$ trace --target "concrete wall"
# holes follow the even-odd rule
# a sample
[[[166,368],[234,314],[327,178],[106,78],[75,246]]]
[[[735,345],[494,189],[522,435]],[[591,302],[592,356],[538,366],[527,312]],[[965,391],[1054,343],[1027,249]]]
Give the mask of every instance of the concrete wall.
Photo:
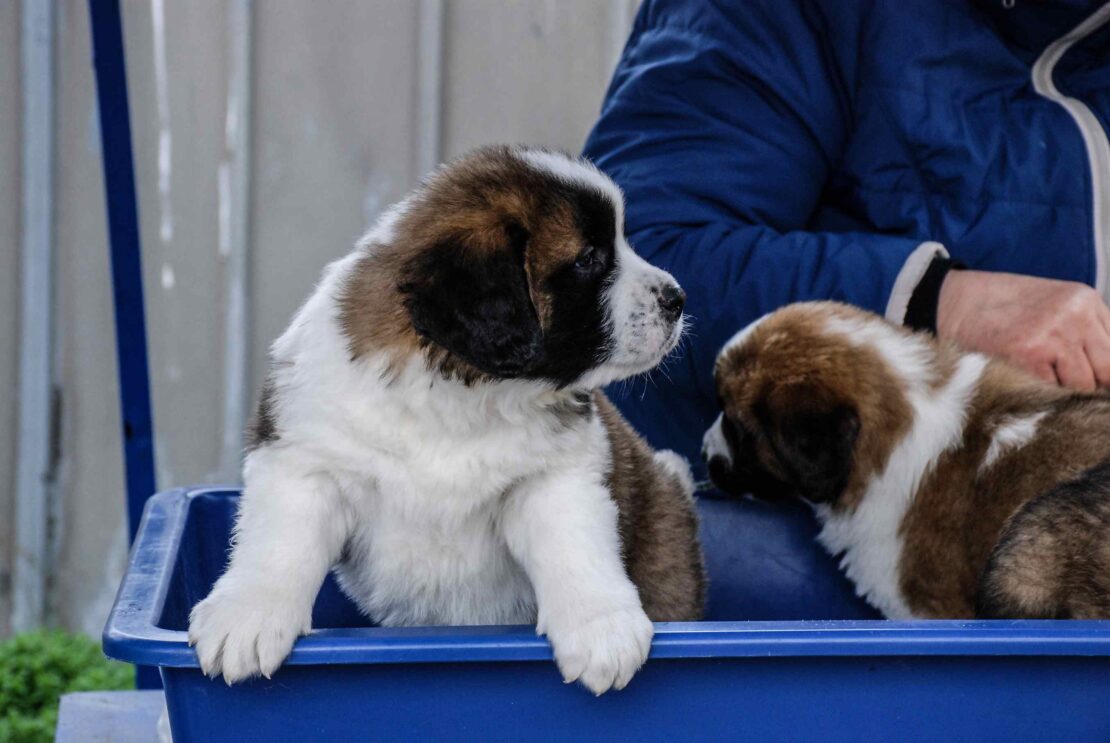
[[[47,614],[52,623],[93,634],[110,606],[113,582],[117,582],[126,554],[122,488],[123,484],[110,274],[107,256],[107,233],[96,101],[90,64],[91,50],[86,3],[71,1],[59,4],[56,34],[55,275],[57,365],[55,371],[61,390],[61,457],[55,494],[57,513],[54,550],[56,558],[48,587]]]
[[[311,288],[323,264],[344,252],[382,209],[404,194],[421,175],[420,117],[421,9],[436,5],[406,0],[307,2],[300,0],[255,1],[251,20],[249,189],[242,213],[248,224],[249,394],[253,401],[265,369],[267,347]],[[227,113],[235,68],[232,0],[123,0],[140,211],[155,417],[159,487],[237,479],[236,469],[221,458],[228,264],[220,221],[241,207],[221,184],[221,173],[241,154],[229,150]],[[124,497],[105,218],[86,2],[67,0],[59,4],[56,33],[56,217],[57,373],[63,393],[55,568],[49,580],[49,620],[54,624],[99,633],[125,560]],[[483,143],[510,140],[579,150],[596,113],[636,4],[633,0],[444,0],[439,125],[434,146],[446,158]],[[19,106],[4,105],[0,118],[0,344],[15,349],[18,340]],[[0,357],[0,634],[7,629],[16,402],[17,358]],[[18,2],[0,3],[0,101],[20,100]]]

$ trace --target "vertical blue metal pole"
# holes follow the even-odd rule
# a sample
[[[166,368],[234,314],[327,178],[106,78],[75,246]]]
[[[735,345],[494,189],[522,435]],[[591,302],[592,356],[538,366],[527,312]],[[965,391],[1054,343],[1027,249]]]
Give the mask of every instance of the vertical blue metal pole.
[[[89,0],[93,58],[96,79],[113,284],[118,372],[124,454],[129,538],[134,540],[145,502],[156,490],[153,443],[153,434],[141,263],[141,247],[130,128],[122,22],[118,0]],[[141,689],[161,688],[161,683],[157,668],[138,666],[135,684]]]
[[[114,295],[118,371],[130,539],[134,538],[146,499],[155,492],[153,433],[144,308],[139,224],[132,151],[122,25],[118,0],[89,0],[93,55],[97,89]]]

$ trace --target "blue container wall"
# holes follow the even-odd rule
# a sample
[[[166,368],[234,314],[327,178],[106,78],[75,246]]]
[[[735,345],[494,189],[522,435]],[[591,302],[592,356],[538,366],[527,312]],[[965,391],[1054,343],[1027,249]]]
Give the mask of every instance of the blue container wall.
[[[204,596],[226,563],[236,492],[177,491],[152,498],[105,635],[106,653],[124,660],[160,666],[176,743],[233,741],[450,740],[884,740],[917,741],[1110,740],[1110,622],[888,622],[874,619],[813,542],[813,527],[802,511],[781,511],[756,502],[701,500],[704,544],[713,584],[708,622],[659,624],[649,661],[626,690],[595,698],[579,686],[562,684],[546,642],[529,627],[373,628],[329,580],[316,603],[313,634],[299,641],[288,661],[270,680],[259,679],[232,687],[203,677],[185,638],[189,608]]]
[[[1110,739],[1110,670],[1104,658],[926,657],[807,657],[803,658],[651,660],[624,691],[595,698],[578,686],[565,686],[551,663],[399,664],[331,667],[324,673],[312,666],[284,667],[271,682],[254,682],[231,690],[219,689],[195,671],[174,668],[164,672],[176,740],[239,743],[249,741],[443,740],[458,741],[846,741],[937,742],[1102,741]]]

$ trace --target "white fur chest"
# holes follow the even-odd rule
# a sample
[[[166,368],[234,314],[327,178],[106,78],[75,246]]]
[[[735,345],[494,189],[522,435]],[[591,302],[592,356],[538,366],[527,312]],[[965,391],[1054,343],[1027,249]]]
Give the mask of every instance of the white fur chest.
[[[903,540],[901,533],[903,521],[923,479],[943,452],[962,441],[967,406],[987,362],[981,355],[969,354],[961,359],[951,379],[939,391],[912,384],[907,396],[915,415],[909,433],[895,446],[884,470],[870,482],[855,509],[849,512],[835,511],[825,504],[814,508],[822,525],[819,540],[832,555],[841,555],[840,566],[855,585],[857,593],[891,619],[908,619],[914,616],[901,590],[900,568]]]
[[[542,471],[553,460],[567,456],[577,436],[529,424],[477,431],[469,438],[446,434],[403,443],[404,455],[378,452],[371,456],[373,474],[363,491],[351,494],[355,525],[344,563],[338,571],[345,589],[376,621],[386,625],[534,623],[536,602],[529,581],[510,553],[500,529],[500,515],[516,481]]]
[[[830,515],[827,507],[819,506],[817,511],[823,526],[818,539],[831,555],[841,555],[840,567],[854,584],[858,594],[890,619],[909,619],[913,616],[901,593],[898,568],[902,546],[898,531],[905,508],[899,498],[867,497],[852,514]]]
[[[351,513],[351,533],[337,574],[345,591],[376,621],[384,625],[480,624],[530,623],[536,620],[535,598],[529,580],[511,555],[500,529],[500,514],[516,483],[566,462],[603,471],[608,458],[608,445],[598,421],[574,420],[566,424],[546,408],[553,402],[527,386],[500,385],[497,389],[470,387],[432,377],[415,367],[389,382],[348,379],[341,384],[353,385],[346,407],[325,411],[325,416],[305,416],[316,440],[323,466],[338,477]]]
[[[355,504],[355,523],[342,563],[335,569],[345,591],[378,623],[386,625],[495,624],[535,622],[535,601],[529,581],[509,552],[498,526],[499,496],[485,501],[474,499],[445,508],[432,492],[391,490],[384,487]]]

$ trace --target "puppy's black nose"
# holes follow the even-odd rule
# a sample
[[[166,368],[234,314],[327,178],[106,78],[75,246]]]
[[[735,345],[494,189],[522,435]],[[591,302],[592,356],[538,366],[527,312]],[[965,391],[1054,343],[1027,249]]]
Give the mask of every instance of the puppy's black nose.
[[[659,294],[658,299],[660,306],[666,315],[672,319],[676,319],[681,313],[685,303],[686,295],[684,291],[677,285],[663,287]]]

